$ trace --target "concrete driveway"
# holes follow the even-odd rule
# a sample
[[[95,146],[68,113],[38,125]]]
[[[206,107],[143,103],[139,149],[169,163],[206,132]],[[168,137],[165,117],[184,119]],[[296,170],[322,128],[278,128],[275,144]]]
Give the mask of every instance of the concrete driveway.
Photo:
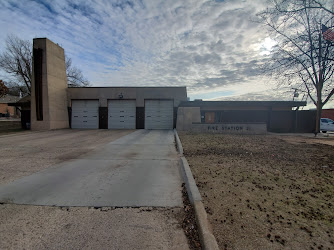
[[[173,142],[173,131],[158,131],[92,130],[72,130],[68,129],[42,132],[26,132],[0,136],[0,187],[1,193],[0,214],[0,240],[2,249],[149,249],[189,249],[186,237],[181,226],[185,217],[181,200],[179,171],[176,162],[177,158]],[[60,205],[58,206],[37,206],[39,205]]]
[[[174,145],[174,138],[173,131],[163,130],[139,130],[106,144],[101,145],[90,152],[77,158],[53,166],[47,169],[4,185],[0,186],[0,203],[60,206],[82,206],[105,207],[141,207],[145,206],[168,207],[182,206],[181,179],[179,172],[177,155]]]

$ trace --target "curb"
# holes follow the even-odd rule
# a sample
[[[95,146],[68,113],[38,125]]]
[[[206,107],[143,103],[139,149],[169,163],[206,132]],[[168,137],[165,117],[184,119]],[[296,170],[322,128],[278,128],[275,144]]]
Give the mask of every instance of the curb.
[[[183,148],[177,132],[175,128],[174,131],[174,136],[175,134],[177,148],[180,155],[183,156]]]
[[[176,140],[177,148],[180,154],[180,158],[181,172],[183,178],[185,182],[186,187],[190,202],[194,207],[196,220],[199,230],[199,234],[201,243],[203,249],[214,250],[218,250],[219,248],[216,239],[212,233],[212,229],[210,224],[207,218],[207,214],[205,210],[204,206],[202,202],[202,198],[200,194],[188,163],[186,159],[183,155],[183,148],[176,129],[174,129],[174,132]]]

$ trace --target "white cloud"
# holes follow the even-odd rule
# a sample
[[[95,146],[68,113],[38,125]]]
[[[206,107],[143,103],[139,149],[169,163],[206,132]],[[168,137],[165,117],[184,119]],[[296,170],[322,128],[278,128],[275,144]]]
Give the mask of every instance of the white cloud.
[[[258,24],[250,21],[256,12],[263,8],[264,0],[237,0],[217,1],[209,0],[146,0],[138,1],[104,0],[82,1],[56,0],[58,1],[7,0],[0,10],[0,42],[3,46],[7,34],[12,33],[29,40],[35,37],[46,37],[61,45],[72,59],[74,64],[80,68],[94,86],[187,86],[190,97],[204,95],[207,99],[220,97],[216,93],[224,95],[243,96],[251,93],[268,91],[274,87],[273,80],[261,76],[259,69],[274,43]]]

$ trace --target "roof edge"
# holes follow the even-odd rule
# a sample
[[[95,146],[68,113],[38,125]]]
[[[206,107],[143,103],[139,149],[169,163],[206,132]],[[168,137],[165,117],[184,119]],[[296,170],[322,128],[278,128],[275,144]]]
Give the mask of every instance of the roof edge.
[[[201,106],[201,107],[228,106],[254,106],[258,105],[267,106],[288,106],[293,107],[306,106],[308,102],[304,101],[183,101],[180,103],[180,107],[196,107]]]
[[[136,86],[113,86],[111,87],[107,86],[109,87],[97,86],[94,86],[90,87],[67,87],[70,89],[84,89],[89,88],[87,89],[92,88],[186,88],[186,86],[164,86],[160,87],[154,86],[138,86],[140,87]]]

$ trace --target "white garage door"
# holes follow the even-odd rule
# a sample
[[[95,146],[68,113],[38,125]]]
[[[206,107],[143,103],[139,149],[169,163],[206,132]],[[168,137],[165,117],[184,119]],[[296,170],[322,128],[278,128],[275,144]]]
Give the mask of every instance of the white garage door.
[[[111,129],[135,129],[136,127],[136,101],[134,100],[112,100],[108,101],[108,128]]]
[[[146,100],[145,103],[145,129],[173,129],[173,100]]]
[[[83,128],[94,129],[98,129],[99,125],[99,104],[98,100],[72,100],[72,116],[71,127],[74,128]]]

